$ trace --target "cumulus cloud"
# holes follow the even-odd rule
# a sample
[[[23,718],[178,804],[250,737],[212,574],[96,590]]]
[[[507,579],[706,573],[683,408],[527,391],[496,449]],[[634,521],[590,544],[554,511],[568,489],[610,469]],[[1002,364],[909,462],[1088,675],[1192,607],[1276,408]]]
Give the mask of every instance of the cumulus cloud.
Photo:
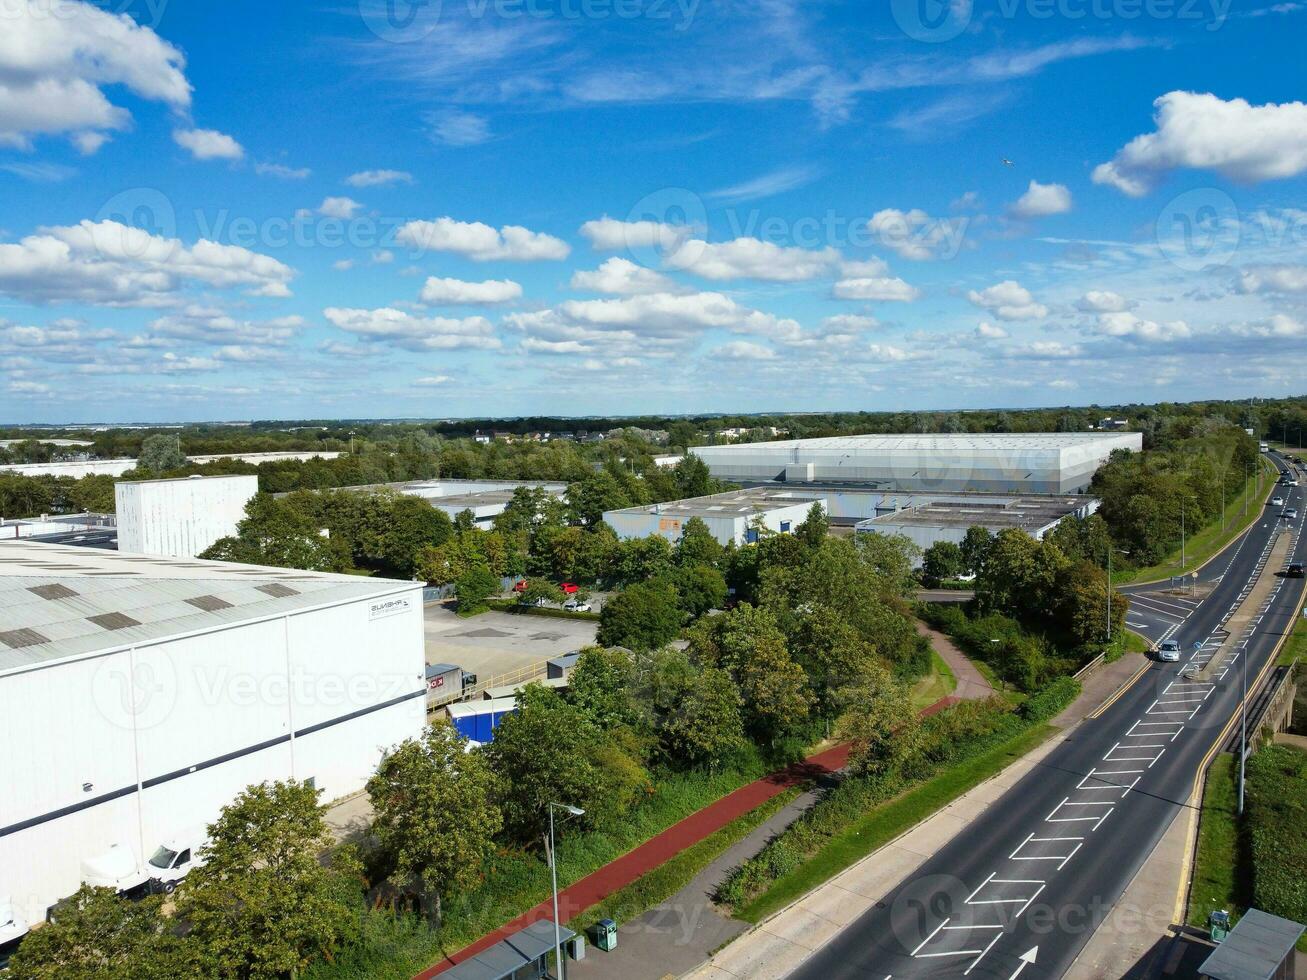
[[[868,301],[891,301],[910,302],[919,298],[921,294],[920,290],[897,277],[868,277],[842,280],[834,283],[833,294],[838,299]]]
[[[710,356],[724,358],[732,360],[774,360],[778,356],[772,348],[757,343],[745,341],[735,341],[718,346],[709,352]]]
[[[432,305],[487,305],[505,303],[520,298],[523,293],[521,285],[511,280],[487,280],[479,282],[472,282],[451,278],[430,277],[426,281],[420,295],[421,302]]]
[[[838,314],[824,318],[823,327],[826,331],[834,333],[852,333],[870,330],[878,328],[880,324],[876,317],[860,314]]]
[[[456,253],[476,261],[509,260],[526,261],[566,259],[571,249],[564,241],[550,235],[511,225],[497,229],[480,222],[461,222],[446,216],[433,221],[419,220],[404,224],[395,235],[399,242],[422,250]]]
[[[980,291],[973,290],[968,292],[968,299],[974,304],[987,310],[1000,319],[1010,321],[1036,319],[1048,315],[1047,307],[1037,302],[1029,291],[1013,280],[1007,280]]]
[[[817,250],[783,246],[749,237],[743,237],[721,243],[710,243],[697,239],[686,240],[667,260],[668,267],[686,270],[704,278],[717,281],[740,279],[786,282],[811,280],[826,274],[841,261],[840,253],[834,247]]]
[[[289,180],[301,180],[306,179],[312,175],[312,170],[306,167],[296,168],[277,163],[257,163],[254,168],[256,173],[263,176],[271,176]]]
[[[264,320],[250,320],[238,318],[221,309],[192,305],[160,317],[150,323],[147,336],[136,338],[131,342],[139,346],[158,346],[157,341],[171,341],[182,340],[210,346],[237,345],[248,347],[283,347],[303,329],[305,322],[298,314]]]
[[[348,197],[340,196],[329,196],[324,199],[317,209],[317,213],[325,217],[344,220],[352,219],[362,208],[361,204]]]
[[[1099,316],[1096,331],[1105,336],[1152,343],[1162,343],[1186,339],[1193,336],[1193,330],[1183,321],[1173,321],[1164,323],[1143,319],[1130,311],[1104,313]]]
[[[410,184],[414,181],[410,172],[390,169],[378,169],[358,172],[346,178],[345,183],[356,188],[363,188],[401,184]]]
[[[921,355],[893,345],[872,344],[867,347],[868,352],[873,360],[892,362],[900,362],[915,359]]]
[[[239,160],[244,156],[244,148],[232,137],[216,130],[206,129],[178,129],[173,132],[173,139],[180,146],[189,151],[195,159],[203,161],[218,159]]]
[[[631,295],[666,292],[670,293],[679,291],[677,284],[667,276],[621,257],[611,257],[594,270],[579,270],[571,277],[571,287],[576,289],[615,295]]]
[[[1000,326],[992,324],[986,321],[981,323],[976,327],[975,332],[976,337],[985,340],[1004,339],[1009,336],[1008,331]]]
[[[1029,219],[1067,213],[1072,209],[1072,194],[1065,185],[1055,183],[1049,184],[1041,184],[1032,179],[1027,190],[1010,208],[1010,213],[1016,218]]]
[[[96,222],[85,220],[76,225],[46,228],[15,243],[0,244],[0,292],[31,302],[79,302],[109,306],[168,306],[179,302],[178,291],[190,281],[218,288],[244,286],[251,295],[280,297],[290,295],[288,285],[295,271],[277,260],[238,246],[226,245],[202,239],[187,248],[180,240],[161,237],[111,220]]]
[[[579,230],[581,235],[590,241],[592,248],[599,251],[618,251],[630,249],[656,248],[670,254],[696,232],[691,226],[665,223],[648,220],[632,221],[623,221],[605,216],[584,223]]]
[[[1239,291],[1246,293],[1307,293],[1307,266],[1299,265],[1280,264],[1272,265],[1248,266],[1240,270],[1238,282]]]
[[[921,209],[905,211],[890,208],[881,210],[872,216],[867,227],[879,242],[903,258],[920,261],[938,258],[953,258],[961,250],[969,219],[962,217],[947,219],[933,217]]]
[[[495,349],[501,346],[490,321],[480,316],[463,318],[421,317],[393,308],[364,309],[350,308],[326,308],[323,314],[330,323],[362,340],[369,340],[416,352],[436,350]]]
[[[132,117],[126,109],[112,104],[101,87],[120,84],[140,98],[163,103],[182,112],[190,106],[192,87],[184,75],[185,59],[178,49],[127,16],[110,13],[93,4],[71,0],[54,5],[36,0],[18,0],[5,5],[0,45],[0,145],[27,149],[35,136],[67,134],[82,153],[94,153],[108,138],[108,132],[129,129]]]
[[[1144,196],[1168,171],[1181,168],[1213,170],[1235,181],[1254,182],[1292,177],[1307,171],[1307,105],[1301,102],[1271,103],[1255,106],[1243,99],[1223,100],[1210,93],[1172,91],[1154,101],[1156,131],[1135,137],[1109,161],[1098,166],[1091,175],[1095,183],[1111,186],[1132,197]]]
[[[1083,295],[1076,305],[1082,311],[1094,313],[1118,313],[1128,310],[1133,304],[1127,299],[1112,291],[1098,290],[1090,290]]]

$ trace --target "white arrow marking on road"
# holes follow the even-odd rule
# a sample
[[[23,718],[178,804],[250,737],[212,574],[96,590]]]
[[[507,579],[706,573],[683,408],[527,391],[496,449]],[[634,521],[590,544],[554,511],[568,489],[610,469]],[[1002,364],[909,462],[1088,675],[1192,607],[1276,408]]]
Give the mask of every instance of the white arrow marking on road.
[[[1033,964],[1036,960],[1038,946],[1032,948],[1020,956],[1020,964],[1010,976],[1008,980],[1015,980],[1029,964]]]

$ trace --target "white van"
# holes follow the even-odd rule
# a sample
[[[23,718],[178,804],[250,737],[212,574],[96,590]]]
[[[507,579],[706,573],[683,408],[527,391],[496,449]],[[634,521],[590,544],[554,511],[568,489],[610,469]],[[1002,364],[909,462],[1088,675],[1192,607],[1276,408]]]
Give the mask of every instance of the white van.
[[[131,847],[123,844],[114,844],[106,852],[91,858],[84,859],[82,863],[82,879],[85,884],[95,887],[111,888],[120,893],[131,891],[146,883],[147,879]]]
[[[6,896],[0,896],[0,950],[5,949],[10,943],[14,943],[29,931],[29,924],[15,908],[10,898]]]
[[[199,852],[203,837],[190,835],[169,840],[160,845],[150,859],[146,869],[151,891],[158,893],[171,894],[182,879],[195,867],[202,863]]]

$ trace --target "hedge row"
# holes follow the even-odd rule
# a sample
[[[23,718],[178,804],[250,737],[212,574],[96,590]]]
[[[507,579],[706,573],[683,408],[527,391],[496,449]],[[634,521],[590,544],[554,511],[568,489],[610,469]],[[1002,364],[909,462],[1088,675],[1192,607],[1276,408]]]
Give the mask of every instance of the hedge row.
[[[1250,757],[1247,764],[1247,825],[1253,865],[1253,900],[1256,908],[1299,922],[1307,922],[1307,836],[1302,832],[1307,825],[1307,752],[1289,746],[1272,745]]]

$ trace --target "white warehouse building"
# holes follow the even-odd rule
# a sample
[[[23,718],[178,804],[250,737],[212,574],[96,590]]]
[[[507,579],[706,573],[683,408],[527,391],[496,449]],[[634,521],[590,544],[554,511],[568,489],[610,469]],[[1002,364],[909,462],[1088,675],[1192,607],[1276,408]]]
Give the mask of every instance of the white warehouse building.
[[[854,484],[878,489],[1053,494],[1079,493],[1088,487],[1095,472],[1115,450],[1141,451],[1142,433],[1095,432],[1085,433],[878,435],[864,435],[690,448],[689,452],[701,458],[715,478],[741,483]]]
[[[312,780],[326,802],[361,790],[386,748],[420,732],[426,719],[421,584],[213,562],[144,556],[5,540],[0,543],[0,762],[5,791],[0,796],[0,890],[31,923],[44,919],[50,906],[75,891],[109,853],[141,870],[160,844],[203,828],[247,785],[278,779]]]
[[[820,496],[800,497],[795,494],[752,489],[604,512],[603,518],[622,540],[659,534],[674,543],[682,536],[685,523],[696,517],[704,522],[716,540],[723,545],[752,543],[758,539],[757,525],[777,533],[789,533],[804,521],[814,502],[825,508],[825,501]]]
[[[244,518],[246,505],[258,492],[258,477],[251,475],[193,477],[132,482],[117,482],[114,487],[119,550],[135,554],[174,557],[195,557],[223,537],[236,535],[236,524]]]

